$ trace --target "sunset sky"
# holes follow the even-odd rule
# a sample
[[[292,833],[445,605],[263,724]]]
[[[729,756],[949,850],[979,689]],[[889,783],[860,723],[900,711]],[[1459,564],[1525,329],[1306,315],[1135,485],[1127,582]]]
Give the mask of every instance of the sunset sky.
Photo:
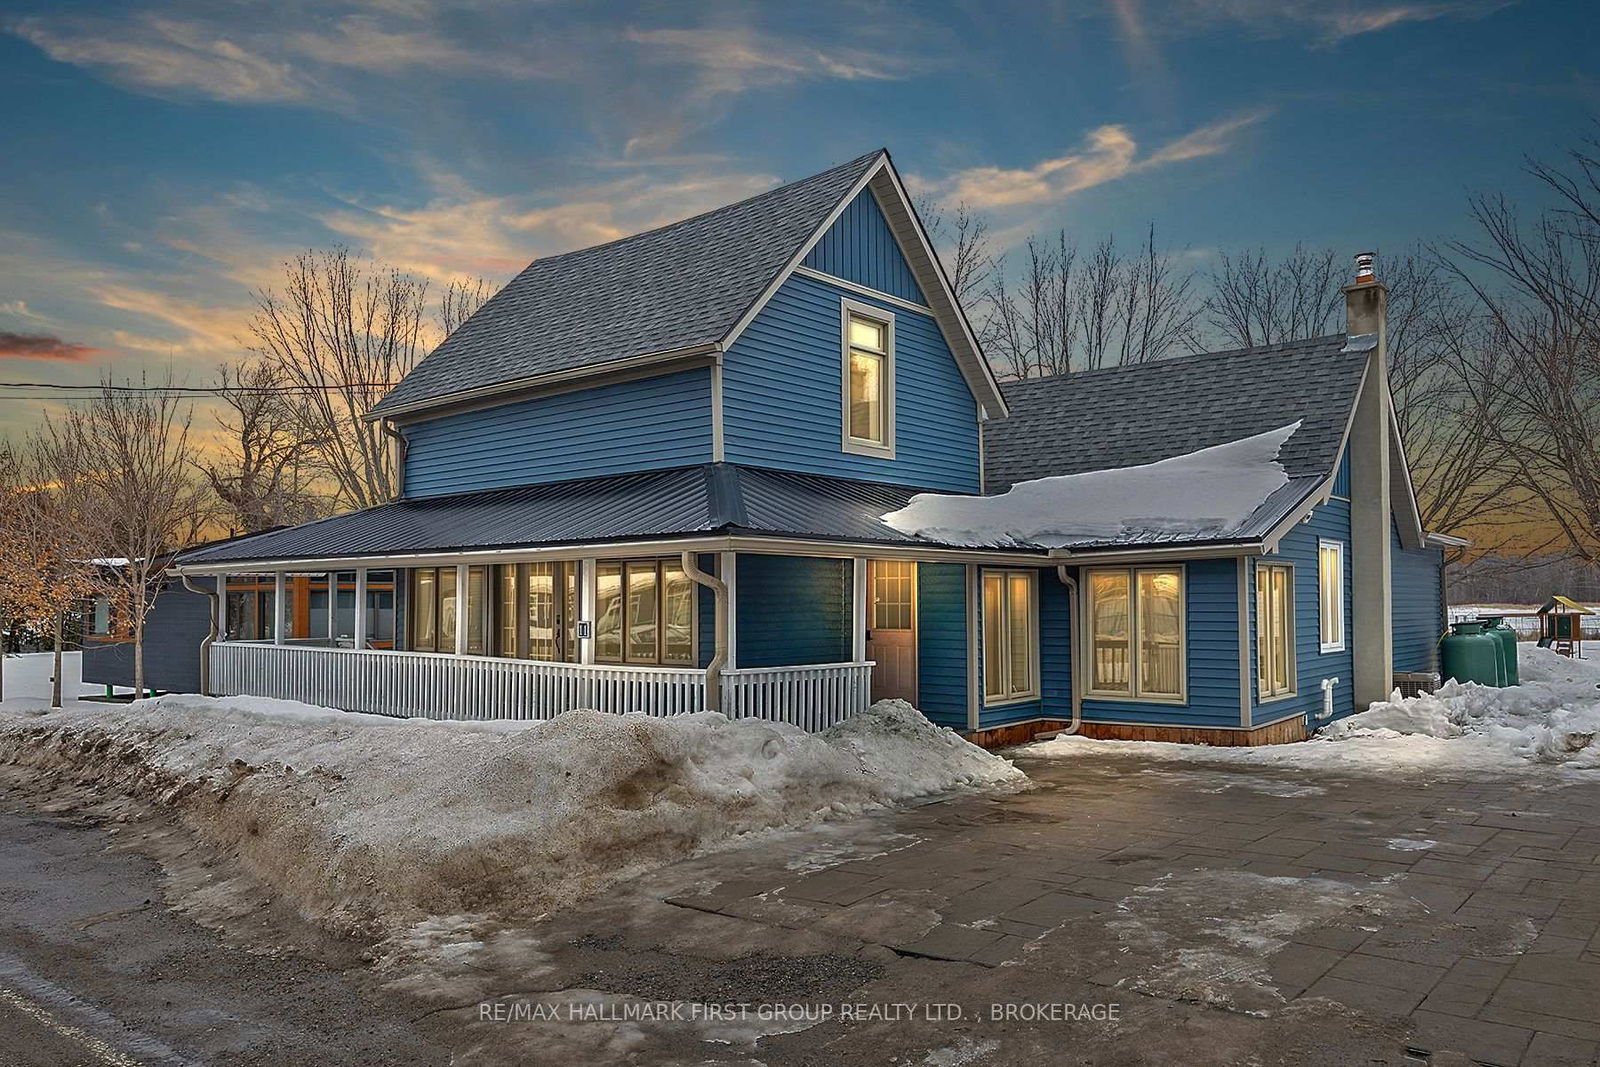
[[[887,145],[916,191],[951,202],[964,199],[991,218],[1003,246],[1059,224],[1089,242],[1109,232],[1133,240],[1153,221],[1162,241],[1201,267],[1218,247],[1317,245],[1394,248],[1464,232],[1464,199],[1471,190],[1504,189],[1536,207],[1539,193],[1518,173],[1525,154],[1551,157],[1583,135],[1600,106],[1592,49],[1600,23],[1593,0],[1070,0],[1048,3],[605,4],[487,0],[297,0],[260,4],[158,0],[136,4],[0,2],[0,65],[8,164],[0,173],[0,379],[75,383],[169,366],[193,385],[238,351],[252,288],[274,283],[285,255],[342,242],[439,281],[475,274],[501,282],[531,259],[672,221]],[[44,406],[0,389],[0,434],[31,424]]]

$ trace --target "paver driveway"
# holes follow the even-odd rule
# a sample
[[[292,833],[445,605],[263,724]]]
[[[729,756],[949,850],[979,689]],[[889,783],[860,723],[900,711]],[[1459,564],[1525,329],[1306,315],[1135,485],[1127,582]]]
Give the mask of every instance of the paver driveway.
[[[1594,1064],[1600,1029],[1600,781],[1550,786],[1547,779],[1379,778],[1152,760],[1122,753],[1023,762],[1039,787],[1014,796],[958,798],[676,865],[533,929],[537,964],[491,938],[477,965],[497,976],[478,988],[500,995],[443,1009],[460,1031],[465,1062],[491,1062],[540,1049],[555,1062],[725,1063],[1385,1063]],[[764,1004],[758,1016],[616,1019],[659,1002]]]

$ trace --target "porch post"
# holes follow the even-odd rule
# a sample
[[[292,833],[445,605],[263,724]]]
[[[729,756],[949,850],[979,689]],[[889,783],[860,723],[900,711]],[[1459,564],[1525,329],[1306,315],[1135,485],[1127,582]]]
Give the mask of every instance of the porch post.
[[[461,656],[466,655],[468,638],[467,631],[469,617],[468,604],[468,565],[459,563],[456,567],[456,629],[454,655]]]
[[[853,561],[852,616],[852,630],[851,657],[854,662],[865,662],[867,655],[868,560],[864,557],[855,557]]]
[[[326,577],[328,592],[328,600],[326,614],[328,647],[336,647],[337,629],[338,577],[339,572],[335,570],[328,570]]]
[[[971,732],[979,729],[981,704],[980,651],[981,630],[980,623],[980,613],[982,601],[982,584],[980,568],[975,564],[966,564],[967,674],[967,726]]]
[[[365,649],[367,641],[367,578],[368,573],[366,568],[358,568],[356,572],[355,585],[355,603],[353,629],[353,647],[358,650]]]
[[[286,587],[285,574],[282,570],[274,572],[273,637],[274,644],[281,645],[285,643],[285,635],[287,616],[285,609],[285,593]]]
[[[596,561],[593,557],[580,560],[579,595],[580,604],[579,615],[580,622],[588,622],[589,635],[579,639],[579,663],[592,666],[595,662],[595,630],[597,626],[596,614]]]
[[[718,565],[719,574],[726,586],[726,657],[723,667],[727,670],[737,669],[737,552],[726,551],[719,554]]]

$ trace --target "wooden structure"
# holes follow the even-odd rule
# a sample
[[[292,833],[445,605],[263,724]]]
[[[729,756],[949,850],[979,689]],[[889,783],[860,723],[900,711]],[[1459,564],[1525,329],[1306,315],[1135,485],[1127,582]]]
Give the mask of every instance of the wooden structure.
[[[1595,615],[1594,611],[1564,596],[1555,595],[1540,608],[1538,614],[1540,625],[1539,647],[1549,648],[1563,655],[1581,657],[1582,627],[1583,617]]]

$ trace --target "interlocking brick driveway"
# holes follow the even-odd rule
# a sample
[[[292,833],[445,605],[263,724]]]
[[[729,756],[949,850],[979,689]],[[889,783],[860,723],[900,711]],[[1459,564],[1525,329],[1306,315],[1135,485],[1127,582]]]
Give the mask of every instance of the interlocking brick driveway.
[[[459,1013],[484,1061],[516,1048],[564,1049],[579,1061],[821,1063],[1382,1063],[1595,1064],[1600,1019],[1600,783],[1536,772],[1522,778],[1376,777],[1157,760],[1117,753],[1022,763],[1039,787],[1013,796],[959,798],[679,864],[554,919],[536,931],[547,958],[536,979],[508,997],[781,1001],[950,1002],[965,1006],[960,1023],[837,1019],[733,1033],[697,1026],[589,1029],[485,1024]],[[1117,1020],[1023,1021],[988,1018],[989,1005],[1026,1002],[1117,1003]]]

